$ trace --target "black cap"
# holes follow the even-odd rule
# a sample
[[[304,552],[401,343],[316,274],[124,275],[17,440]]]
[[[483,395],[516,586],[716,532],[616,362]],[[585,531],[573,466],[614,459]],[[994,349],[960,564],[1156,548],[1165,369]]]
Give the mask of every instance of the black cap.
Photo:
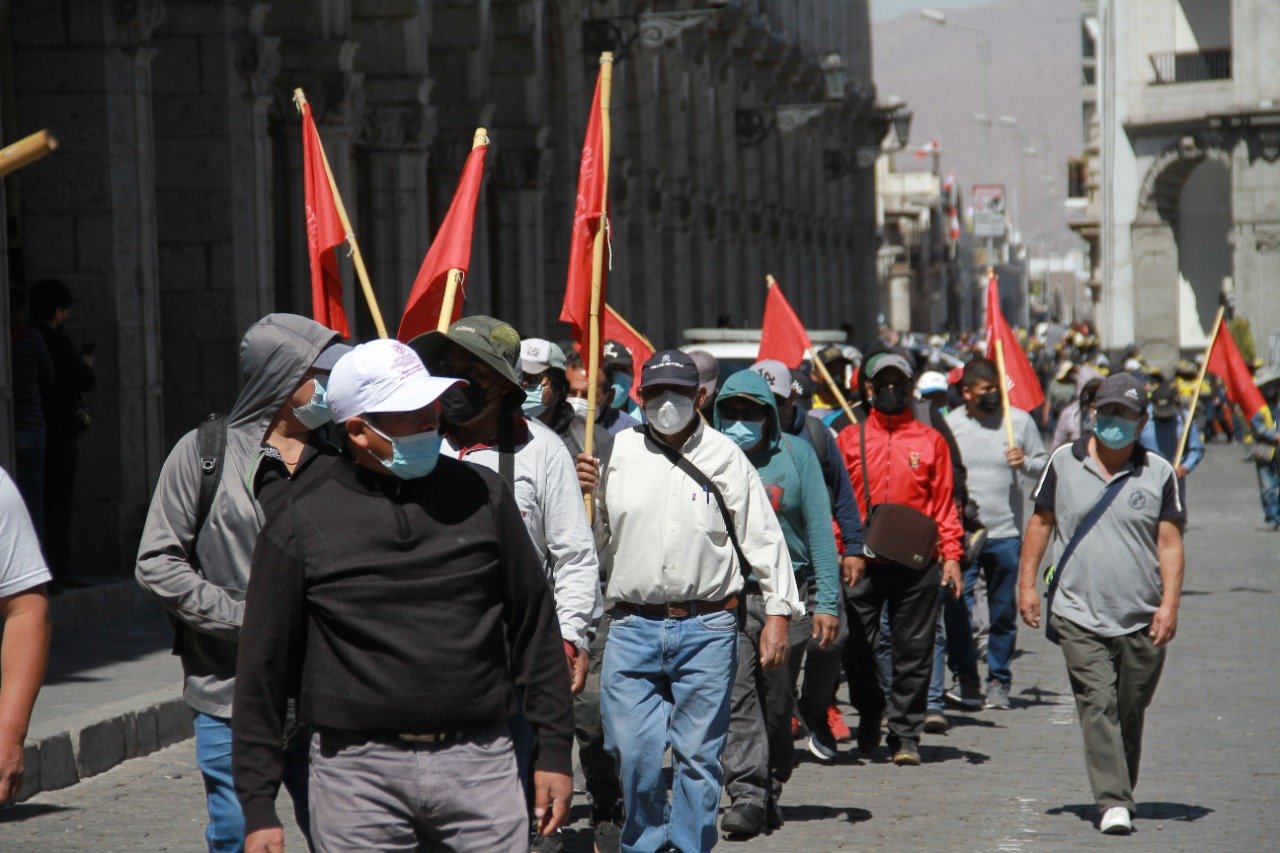
[[[643,365],[640,387],[645,388],[655,385],[670,385],[686,387],[696,387],[700,385],[697,365],[687,353],[676,349],[658,351]]]
[[[1158,386],[1152,394],[1152,404],[1154,416],[1163,419],[1174,417],[1176,413],[1179,399],[1175,385],[1172,381],[1165,381]]]
[[[621,370],[629,374],[633,373],[633,359],[632,355],[625,345],[618,341],[610,339],[605,341],[602,352],[603,358],[603,364],[606,369],[612,371]]]
[[[1141,381],[1128,372],[1109,375],[1100,386],[1093,405],[1099,409],[1108,404],[1118,404],[1138,413],[1144,411],[1147,404],[1147,393]]]

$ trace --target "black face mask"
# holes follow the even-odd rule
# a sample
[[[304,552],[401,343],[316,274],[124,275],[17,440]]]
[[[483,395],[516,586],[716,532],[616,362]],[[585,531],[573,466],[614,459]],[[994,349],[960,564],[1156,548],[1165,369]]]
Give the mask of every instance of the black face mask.
[[[999,410],[1001,402],[1000,391],[997,389],[986,392],[979,396],[976,405],[979,412],[989,415],[994,413]]]
[[[442,417],[448,422],[458,425],[469,423],[479,417],[488,403],[488,389],[474,383],[462,388],[455,385],[440,396]]]
[[[886,415],[894,415],[902,413],[907,407],[909,399],[906,393],[894,386],[889,386],[874,392],[873,406]]]

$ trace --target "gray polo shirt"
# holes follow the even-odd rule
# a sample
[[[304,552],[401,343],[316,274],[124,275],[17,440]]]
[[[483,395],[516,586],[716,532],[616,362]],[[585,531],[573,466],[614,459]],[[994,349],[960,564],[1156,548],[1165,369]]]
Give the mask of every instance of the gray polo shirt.
[[[1159,522],[1172,521],[1181,526],[1186,518],[1171,464],[1138,446],[1126,466],[1115,475],[1127,479],[1105,513],[1078,544],[1059,581],[1052,612],[1102,637],[1123,636],[1148,625],[1160,604],[1162,589],[1156,546]],[[1055,450],[1033,494],[1036,506],[1055,513],[1053,553],[1057,561],[1077,527],[1101,497],[1107,481],[1099,466],[1088,456],[1088,435]]]

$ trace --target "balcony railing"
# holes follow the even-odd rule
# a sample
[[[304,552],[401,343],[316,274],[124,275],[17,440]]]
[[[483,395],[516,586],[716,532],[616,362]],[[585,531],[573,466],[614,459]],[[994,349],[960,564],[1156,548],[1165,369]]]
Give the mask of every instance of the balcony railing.
[[[1159,52],[1148,55],[1155,74],[1154,84],[1159,85],[1187,83],[1231,79],[1231,48],[1217,48],[1204,50],[1185,52]]]

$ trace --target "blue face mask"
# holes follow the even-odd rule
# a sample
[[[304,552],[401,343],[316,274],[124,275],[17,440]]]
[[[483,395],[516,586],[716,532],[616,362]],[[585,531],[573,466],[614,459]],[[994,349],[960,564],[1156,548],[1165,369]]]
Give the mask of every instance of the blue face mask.
[[[1117,415],[1098,415],[1094,428],[1094,433],[1101,442],[1110,449],[1120,450],[1134,441],[1137,431],[1138,422],[1129,420]]]
[[[525,389],[525,399],[522,404],[522,411],[527,417],[536,418],[544,412],[546,407],[543,401],[543,388],[540,384],[531,388]]]
[[[313,379],[314,385],[313,395],[310,402],[303,406],[294,408],[293,413],[300,423],[308,429],[313,430],[330,421],[331,417],[330,411],[327,405],[325,379],[316,375]]]
[[[620,409],[627,403],[634,378],[630,375],[625,373],[615,373],[612,385],[613,394],[610,404],[610,408],[615,409]]]
[[[365,420],[365,424],[373,431],[390,442],[392,446],[392,456],[390,460],[378,459],[390,472],[401,479],[410,480],[427,476],[437,465],[442,438],[436,429],[401,437],[390,437]]]
[[[762,440],[764,433],[764,422],[737,420],[728,420],[723,422],[721,432],[732,440],[743,450],[754,448]]]

